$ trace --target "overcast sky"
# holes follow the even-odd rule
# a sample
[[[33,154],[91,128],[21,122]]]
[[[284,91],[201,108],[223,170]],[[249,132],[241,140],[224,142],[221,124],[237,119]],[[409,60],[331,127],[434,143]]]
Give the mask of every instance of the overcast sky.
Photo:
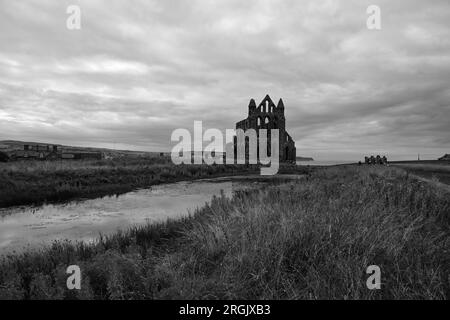
[[[177,1],[123,1],[0,0],[0,140],[10,139],[59,143],[71,145],[125,148],[133,150],[171,151],[170,135],[175,128],[193,129],[193,120],[203,120],[205,128],[233,128],[236,122],[246,117],[249,98],[261,101],[268,92],[276,103],[281,96],[285,104],[288,131],[296,142],[297,154],[318,159],[360,159],[364,154],[381,153],[392,159],[415,158],[419,152],[423,158],[435,158],[450,150],[450,0],[424,0],[384,1],[375,0],[285,1],[224,1],[191,0]],[[367,7],[372,3],[381,7],[381,30],[367,30]],[[81,7],[81,30],[68,30],[66,9],[71,3]]]

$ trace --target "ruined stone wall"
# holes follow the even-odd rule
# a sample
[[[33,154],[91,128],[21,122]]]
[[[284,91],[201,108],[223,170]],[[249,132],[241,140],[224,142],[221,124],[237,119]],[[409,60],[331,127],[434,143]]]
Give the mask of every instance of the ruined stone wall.
[[[286,130],[286,121],[284,111],[284,105],[281,98],[276,106],[269,96],[267,95],[257,106],[254,99],[251,99],[248,108],[248,117],[236,123],[236,129],[242,129],[245,131],[249,129],[255,129],[258,135],[259,129],[279,129],[279,149],[280,161],[284,162],[287,161],[296,161],[296,152],[295,143]],[[268,148],[270,151],[270,137],[268,137]]]

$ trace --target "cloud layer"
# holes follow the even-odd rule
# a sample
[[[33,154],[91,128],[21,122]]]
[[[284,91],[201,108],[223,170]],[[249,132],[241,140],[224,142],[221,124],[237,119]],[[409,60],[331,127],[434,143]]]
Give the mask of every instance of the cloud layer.
[[[26,1],[0,1],[0,139],[44,141],[74,145],[110,147],[155,151],[171,150],[170,134],[176,128],[192,128],[194,120],[203,120],[205,127],[232,128],[235,122],[245,118],[249,99],[262,100],[267,92],[275,101],[282,97],[285,103],[288,130],[296,142],[298,154],[323,159],[359,159],[367,153],[386,153],[392,158],[411,158],[421,153],[423,158],[434,158],[450,150],[450,30],[448,22],[450,7],[448,0],[420,1],[376,1],[381,10],[382,30],[372,31],[366,28],[366,8],[375,2],[362,0],[291,1],[210,1],[88,0],[82,1]],[[81,30],[68,30],[66,9],[71,3],[81,7]]]

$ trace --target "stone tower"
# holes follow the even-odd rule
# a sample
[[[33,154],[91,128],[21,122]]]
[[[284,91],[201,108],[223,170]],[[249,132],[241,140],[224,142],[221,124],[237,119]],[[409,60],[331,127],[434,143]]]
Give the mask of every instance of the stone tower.
[[[259,129],[279,129],[279,148],[280,162],[296,162],[296,150],[295,143],[286,130],[286,121],[284,111],[284,105],[281,98],[276,106],[268,94],[264,99],[257,106],[254,99],[251,99],[248,106],[248,116],[247,118],[236,123],[236,129],[241,129],[245,131],[248,129],[255,129],[258,134]]]

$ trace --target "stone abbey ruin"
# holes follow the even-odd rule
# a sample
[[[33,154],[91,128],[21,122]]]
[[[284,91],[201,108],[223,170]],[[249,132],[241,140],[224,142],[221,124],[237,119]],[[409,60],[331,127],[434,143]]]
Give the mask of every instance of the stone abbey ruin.
[[[296,149],[294,140],[291,137],[286,130],[286,121],[284,111],[284,105],[281,98],[276,106],[268,94],[264,99],[257,106],[254,99],[251,99],[248,108],[248,117],[236,123],[236,129],[241,129],[245,131],[249,129],[254,129],[259,137],[259,129],[279,129],[279,150],[280,162],[296,162]],[[268,138],[268,149],[270,153],[270,138]]]

